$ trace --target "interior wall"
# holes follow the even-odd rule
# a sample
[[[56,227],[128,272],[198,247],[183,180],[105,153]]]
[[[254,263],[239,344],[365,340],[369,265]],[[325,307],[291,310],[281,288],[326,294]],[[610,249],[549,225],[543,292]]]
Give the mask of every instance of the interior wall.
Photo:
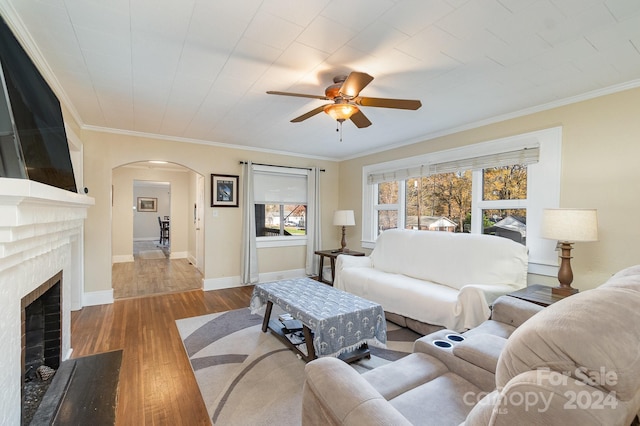
[[[136,206],[133,209],[133,241],[155,240],[159,243],[160,231],[160,226],[158,220],[159,216],[162,220],[166,216],[170,217],[171,213],[171,208],[170,204],[171,196],[171,184],[162,185],[136,179],[134,180],[132,206]],[[138,210],[138,198],[156,198],[157,211],[153,212]]]
[[[112,169],[125,164],[153,159],[174,162],[189,168],[205,176],[205,209],[204,214],[205,248],[205,279],[237,279],[240,274],[242,202],[239,208],[210,208],[210,173],[237,175],[242,175],[241,161],[249,160],[261,163],[302,167],[318,166],[326,170],[321,176],[322,222],[324,247],[336,247],[339,241],[332,223],[333,212],[338,207],[338,165],[335,161],[308,158],[206,145],[99,132],[91,130],[83,130],[81,136],[84,145],[85,183],[97,204],[88,211],[85,236],[86,246],[85,292],[99,292],[111,289],[111,203]],[[304,253],[304,247],[285,248],[265,248],[259,250],[260,272],[304,269],[304,256],[290,253]],[[172,183],[172,217],[174,213],[174,201],[186,207],[189,215],[193,215],[193,205],[188,199],[188,191],[184,191],[184,198],[178,202],[177,195],[181,193]],[[185,240],[184,251],[189,246]],[[218,216],[212,215],[215,209]]]
[[[111,223],[113,251],[112,255],[114,259],[131,259],[133,255],[134,225],[134,212],[133,208],[136,198],[134,194],[134,181],[139,180],[161,182],[169,182],[171,189],[170,206],[159,206],[158,213],[143,213],[155,219],[155,227],[159,237],[159,230],[157,222],[157,216],[171,215],[171,228],[170,232],[171,248],[171,257],[186,257],[188,248],[188,225],[189,209],[187,204],[189,189],[188,190],[189,180],[188,169],[178,171],[140,167],[118,167],[113,170],[113,215]],[[165,201],[169,201],[169,197],[165,197]]]
[[[560,207],[593,208],[598,209],[599,229],[599,242],[575,243],[572,262],[574,277],[573,286],[582,290],[596,287],[618,270],[638,263],[637,253],[631,249],[640,236],[640,221],[630,220],[640,209],[640,192],[636,188],[640,178],[640,167],[636,166],[640,154],[640,89],[633,89],[501,122],[350,160],[340,163],[340,208],[356,210],[356,224],[348,237],[354,249],[362,234],[359,218],[362,214],[362,166],[468,145],[556,126],[563,126],[561,195]],[[556,286],[556,278],[530,275],[529,282]]]

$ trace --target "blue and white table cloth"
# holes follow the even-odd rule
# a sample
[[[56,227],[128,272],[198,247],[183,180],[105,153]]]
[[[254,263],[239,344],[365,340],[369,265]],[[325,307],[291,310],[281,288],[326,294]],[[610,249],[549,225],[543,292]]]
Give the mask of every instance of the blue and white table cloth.
[[[329,286],[309,278],[298,278],[255,285],[250,305],[253,314],[269,301],[277,305],[307,326],[314,334],[313,343],[317,357],[336,356],[356,349],[365,343],[386,348],[386,323],[383,309],[380,305],[357,296]]]

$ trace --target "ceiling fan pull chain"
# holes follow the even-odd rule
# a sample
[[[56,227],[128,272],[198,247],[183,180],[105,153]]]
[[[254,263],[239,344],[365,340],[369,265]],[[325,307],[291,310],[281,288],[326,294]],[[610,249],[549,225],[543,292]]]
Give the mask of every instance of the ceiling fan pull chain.
[[[339,141],[342,142],[342,124],[344,120],[335,120],[337,121],[337,125],[336,132],[340,132],[340,136]]]

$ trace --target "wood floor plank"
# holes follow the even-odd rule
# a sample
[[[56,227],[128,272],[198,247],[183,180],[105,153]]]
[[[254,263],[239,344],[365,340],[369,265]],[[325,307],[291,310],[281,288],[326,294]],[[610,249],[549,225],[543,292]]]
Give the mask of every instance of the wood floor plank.
[[[116,421],[116,425],[206,425],[210,422],[175,323],[178,319],[241,308],[248,306],[253,287],[246,286],[237,288],[205,292],[201,290],[136,298],[117,300],[111,305],[91,306],[72,313],[72,344],[74,358],[118,349],[123,350]]]
[[[178,292],[201,289],[203,284],[203,277],[199,270],[186,259],[170,259],[167,247],[159,245],[152,241],[134,242],[133,262],[113,263],[112,268],[112,282],[114,299],[144,296],[174,292]],[[144,259],[138,254],[147,250],[162,251],[166,257],[158,259]]]

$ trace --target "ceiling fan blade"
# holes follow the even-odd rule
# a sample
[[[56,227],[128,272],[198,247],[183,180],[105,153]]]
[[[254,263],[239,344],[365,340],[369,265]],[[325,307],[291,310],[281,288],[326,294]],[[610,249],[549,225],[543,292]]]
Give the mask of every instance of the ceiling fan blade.
[[[366,87],[374,78],[367,73],[357,72],[351,72],[340,88],[339,93],[343,96],[350,98],[356,97],[364,87]]]
[[[364,128],[369,126],[372,124],[370,120],[359,110],[357,113],[353,114],[350,118],[353,123],[359,128]]]
[[[420,100],[393,99],[383,98],[359,97],[353,101],[358,105],[374,107],[393,108],[400,109],[415,110],[419,109],[422,105]]]
[[[268,94],[279,95],[297,97],[299,97],[316,99],[327,100],[331,100],[327,97],[322,95],[317,95],[303,94],[288,92],[272,91],[267,91],[266,93]]]
[[[321,106],[316,108],[298,117],[291,120],[291,122],[295,122],[295,123],[303,121],[321,112],[323,112],[324,108],[327,105],[323,105]]]

